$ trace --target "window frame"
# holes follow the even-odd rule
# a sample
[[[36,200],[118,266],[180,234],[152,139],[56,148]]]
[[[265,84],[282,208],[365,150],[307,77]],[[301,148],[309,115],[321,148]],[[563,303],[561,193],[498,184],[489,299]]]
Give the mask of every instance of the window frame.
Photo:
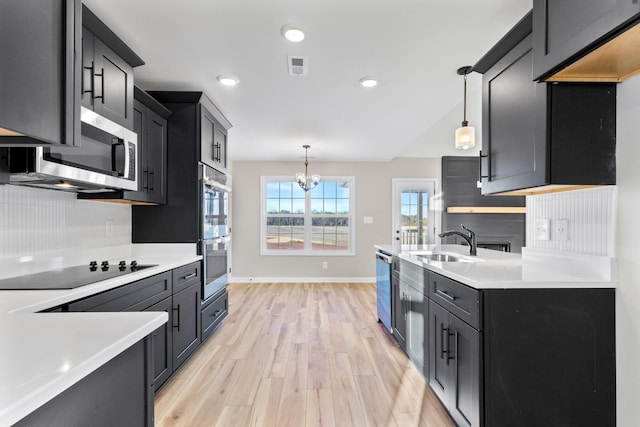
[[[297,185],[293,176],[260,176],[260,255],[288,256],[355,256],[355,176],[323,176],[320,182],[349,182],[349,215],[331,214],[312,214],[311,209],[311,197],[314,190],[305,192],[305,214],[289,214],[286,216],[304,218],[304,234],[305,248],[300,250],[286,249],[267,249],[267,217],[271,216],[266,213],[267,207],[267,183],[276,181],[283,182],[291,182]],[[329,250],[323,249],[313,249],[308,245],[311,245],[312,233],[313,228],[312,221],[313,217],[347,217],[349,222],[348,243],[348,249],[344,250],[334,249]]]

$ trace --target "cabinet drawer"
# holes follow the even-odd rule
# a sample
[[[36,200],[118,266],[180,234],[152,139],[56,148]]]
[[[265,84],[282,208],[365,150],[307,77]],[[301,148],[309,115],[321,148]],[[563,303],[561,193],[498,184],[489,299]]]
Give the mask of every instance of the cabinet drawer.
[[[141,311],[172,295],[171,277],[171,272],[165,272],[91,296],[84,299],[69,303],[69,311],[76,312],[90,311],[97,312]]]
[[[201,314],[202,334],[202,338],[203,340],[212,334],[221,322],[224,317],[228,314],[228,294],[225,289],[222,294],[209,305],[203,309]]]
[[[481,316],[481,312],[482,296],[481,292],[465,285],[433,272],[429,272],[428,291],[429,298],[448,310],[462,320],[478,330],[483,329],[480,322]]]
[[[186,288],[195,282],[201,281],[201,262],[199,261],[174,269],[173,272],[173,292],[175,293],[181,290]]]
[[[413,263],[408,261],[400,260],[400,280],[406,283],[416,290],[420,292],[424,295],[427,295],[427,292],[425,288],[425,277],[427,277],[428,272],[424,268]]]

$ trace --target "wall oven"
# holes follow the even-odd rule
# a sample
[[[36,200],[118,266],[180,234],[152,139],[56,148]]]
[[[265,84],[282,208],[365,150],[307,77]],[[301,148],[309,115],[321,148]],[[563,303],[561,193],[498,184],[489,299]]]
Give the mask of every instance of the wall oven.
[[[138,158],[137,135],[130,130],[97,114],[91,110],[81,107],[81,130],[82,138],[79,147],[52,146],[42,147],[8,147],[8,164],[11,184],[84,192],[96,192],[114,189],[138,190],[136,169]]]
[[[228,253],[231,237],[229,222],[229,197],[231,192],[230,183],[230,177],[204,164],[200,164],[200,178],[201,192],[200,197],[201,207],[200,211],[201,217],[201,233],[200,250],[203,257],[203,284],[202,297],[203,301],[215,295],[225,288],[228,281]]]

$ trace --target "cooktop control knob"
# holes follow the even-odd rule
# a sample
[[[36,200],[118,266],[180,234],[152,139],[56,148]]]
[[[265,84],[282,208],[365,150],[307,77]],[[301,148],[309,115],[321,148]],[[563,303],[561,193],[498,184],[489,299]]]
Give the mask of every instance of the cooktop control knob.
[[[103,271],[107,271],[109,268],[109,262],[107,261],[102,261],[101,266],[101,270]]]
[[[97,261],[94,260],[89,263],[89,267],[90,271],[96,271],[97,269]]]
[[[120,271],[124,271],[126,268],[126,261],[123,260],[119,262],[119,269]]]
[[[130,266],[132,271],[136,271],[137,269],[138,265],[137,261],[133,260],[132,259]]]

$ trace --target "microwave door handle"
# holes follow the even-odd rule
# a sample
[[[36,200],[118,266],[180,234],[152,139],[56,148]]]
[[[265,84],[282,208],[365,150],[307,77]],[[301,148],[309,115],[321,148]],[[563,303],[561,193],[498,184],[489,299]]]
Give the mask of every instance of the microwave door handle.
[[[129,164],[129,155],[128,151],[126,147],[125,140],[120,138],[114,138],[112,144],[112,169],[116,176],[121,177],[128,178]]]
[[[128,140],[122,139],[124,140],[121,140],[124,147],[124,170],[123,177],[127,179],[131,179],[135,177],[129,177],[130,167],[130,154],[129,145],[127,141]]]

